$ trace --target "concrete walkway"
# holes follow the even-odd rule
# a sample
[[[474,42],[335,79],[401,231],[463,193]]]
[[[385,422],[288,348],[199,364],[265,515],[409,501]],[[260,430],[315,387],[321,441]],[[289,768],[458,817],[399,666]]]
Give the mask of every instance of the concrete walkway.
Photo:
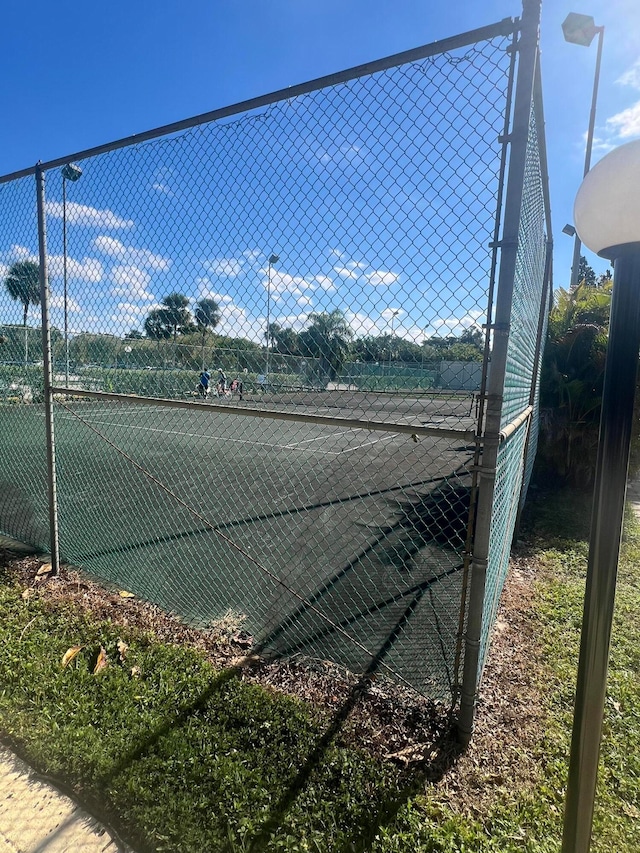
[[[85,812],[71,799],[49,784],[39,779],[27,765],[6,749],[0,747],[0,853],[127,853],[127,849],[114,840],[104,827]]]

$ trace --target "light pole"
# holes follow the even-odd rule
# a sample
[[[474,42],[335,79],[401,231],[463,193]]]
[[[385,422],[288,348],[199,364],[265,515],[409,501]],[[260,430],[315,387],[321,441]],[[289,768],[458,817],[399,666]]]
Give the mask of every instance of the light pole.
[[[574,208],[574,220],[581,239],[592,251],[613,261],[614,274],[591,527],[588,565],[564,822],[562,853],[589,853],[600,741],[602,732],[610,639],[628,470],[640,337],[640,193],[640,144],[639,140],[617,148],[604,157],[584,179],[577,195]]]
[[[268,389],[269,375],[269,358],[270,324],[270,303],[271,281],[271,275],[272,265],[279,261],[279,255],[271,254],[268,260],[268,275],[267,298],[267,317],[266,340],[266,355],[265,378],[265,385]]]
[[[589,171],[590,167],[595,121],[597,100],[604,30],[604,26],[596,26],[593,17],[576,13],[570,13],[565,20],[562,25],[565,40],[570,43],[578,44],[586,47],[590,46],[595,35],[598,34],[598,44],[589,123],[587,137],[583,178]],[[576,232],[571,272],[570,288],[574,288],[578,283],[581,248],[581,238]]]
[[[391,339],[389,349],[389,376],[391,373],[391,363],[393,354],[394,328],[394,322],[396,317],[401,313],[399,309],[392,309],[391,314]]]
[[[68,324],[68,298],[67,275],[67,245],[66,222],[66,184],[67,180],[74,182],[78,181],[82,175],[82,169],[76,164],[72,163],[68,163],[61,169],[62,179],[63,217],[63,256],[64,318],[65,362],[65,388],[69,388],[69,347]]]

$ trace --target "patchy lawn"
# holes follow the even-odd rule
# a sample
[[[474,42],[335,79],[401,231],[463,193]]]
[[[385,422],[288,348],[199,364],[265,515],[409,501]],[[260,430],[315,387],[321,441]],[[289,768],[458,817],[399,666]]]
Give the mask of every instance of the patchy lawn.
[[[379,678],[364,682],[323,661],[264,662],[254,656],[240,617],[232,613],[206,633],[189,628],[157,608],[103,587],[66,567],[57,579],[42,573],[38,559],[5,557],[0,596],[0,729],[16,750],[41,772],[65,781],[98,816],[108,821],[140,851],[370,851],[388,853],[395,851],[555,851],[559,849],[586,557],[585,541],[568,534],[570,517],[556,530],[566,499],[553,510],[548,498],[529,526],[513,560],[484,677],[476,731],[470,749],[460,755],[446,710]],[[640,847],[640,661],[636,616],[640,602],[640,527],[629,518],[620,575],[593,850],[637,851]]]

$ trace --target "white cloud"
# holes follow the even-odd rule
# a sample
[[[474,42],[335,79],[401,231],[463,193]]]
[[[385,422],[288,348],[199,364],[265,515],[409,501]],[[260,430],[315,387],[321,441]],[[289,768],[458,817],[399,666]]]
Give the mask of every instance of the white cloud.
[[[295,301],[298,306],[302,308],[307,307],[313,307],[313,298],[303,295],[297,295]]]
[[[66,255],[67,278],[95,283],[102,281],[104,272],[102,263],[97,259],[85,257],[82,261]],[[39,265],[39,257],[26,247],[14,244],[4,255],[9,264],[19,261],[30,260]],[[47,266],[49,279],[64,278],[64,255],[49,255],[47,257]]]
[[[630,107],[607,119],[606,124],[608,129],[622,140],[627,141],[640,135],[640,100]]]
[[[66,256],[67,278],[81,280],[87,282],[96,283],[102,280],[104,271],[102,263],[96,259],[85,257],[82,261]],[[47,259],[48,261],[48,272],[50,278],[60,278],[64,276],[64,255],[49,255]]]
[[[302,312],[302,313],[279,316],[275,319],[279,324],[285,328],[290,328],[298,332],[304,329],[308,323],[310,315],[310,312]]]
[[[148,289],[151,281],[151,277],[149,273],[142,269],[134,265],[115,265],[111,271],[111,278],[114,285],[111,291],[112,295],[116,296],[120,296],[132,301],[140,300],[149,302],[155,299],[154,295]]]
[[[386,321],[374,320],[368,314],[359,312],[345,311],[345,317],[357,337],[365,337],[369,335],[377,335],[382,333],[387,327]]]
[[[263,254],[260,250],[246,250],[242,253],[244,257],[253,260],[259,257]]]
[[[64,295],[51,295],[49,301],[50,308],[55,309],[60,309],[64,310]],[[82,310],[78,302],[73,297],[67,297],[67,311],[73,313],[77,313]]]
[[[206,277],[197,278],[198,290],[198,296],[195,301],[206,298],[210,298],[213,299],[220,304],[229,304],[233,302],[232,297],[225,294],[218,293],[213,289],[211,281]]]
[[[298,276],[293,276],[284,272],[271,270],[271,278],[270,291],[273,298],[277,301],[285,301],[289,297],[293,297],[301,306],[311,304],[311,300],[304,291],[315,290],[315,285],[311,282],[307,281],[304,277]],[[267,277],[261,282],[266,291],[269,286],[269,282]]]
[[[363,262],[352,260],[344,262],[342,266],[334,266],[334,271],[342,277],[346,278],[355,279],[359,278],[361,274],[358,270],[366,269],[369,265]]]
[[[360,273],[352,269],[346,267],[340,267],[336,266],[333,268],[336,273],[342,277],[347,278],[355,279],[359,278]]]
[[[235,277],[241,274],[243,268],[242,261],[234,258],[220,258],[210,261],[206,261],[203,265],[207,272],[220,276]]]
[[[66,222],[73,225],[117,229],[128,229],[134,226],[133,220],[124,219],[110,210],[101,210],[73,202],[66,202]],[[63,219],[63,202],[48,201],[45,205],[46,214],[54,218]]]
[[[631,67],[619,77],[615,82],[622,85],[629,86],[637,90],[640,90],[640,58]]]
[[[397,282],[400,274],[389,271],[378,270],[365,274],[365,276],[370,285],[375,286],[389,286]]]
[[[361,152],[362,146],[354,143],[345,143],[340,146],[331,145],[327,148],[322,147],[315,138],[307,138],[299,141],[298,145],[303,155],[310,160],[317,160],[324,165],[331,163],[345,164],[350,162],[357,158],[362,157]]]
[[[171,263],[170,259],[154,254],[148,250],[127,246],[117,239],[106,236],[98,236],[93,242],[94,247],[101,253],[114,258],[126,264],[133,264],[155,270],[166,270],[170,267]]]
[[[115,311],[118,313],[113,313],[110,319],[116,325],[109,330],[113,333],[120,334],[129,331],[132,327],[141,326],[152,306],[147,305],[143,306],[126,301],[118,302]]]
[[[168,195],[168,196],[173,198],[174,194],[170,187],[163,183],[159,182],[152,183],[152,189],[158,192]]]
[[[460,332],[468,329],[475,328],[479,329],[482,327],[477,321],[484,315],[479,311],[471,311],[461,317],[457,317],[437,318],[431,321],[426,333],[429,334],[431,329],[433,334],[439,334],[445,337],[453,332]]]
[[[27,247],[16,244],[13,244],[7,252],[3,253],[5,259],[10,263],[17,261],[30,259],[38,263],[38,256]]]
[[[393,318],[395,323],[398,317],[402,317],[406,312],[399,308],[390,307],[380,312],[381,318],[390,322]]]
[[[315,275],[314,280],[323,291],[328,292],[336,291],[336,287],[333,281],[329,276],[321,275]]]

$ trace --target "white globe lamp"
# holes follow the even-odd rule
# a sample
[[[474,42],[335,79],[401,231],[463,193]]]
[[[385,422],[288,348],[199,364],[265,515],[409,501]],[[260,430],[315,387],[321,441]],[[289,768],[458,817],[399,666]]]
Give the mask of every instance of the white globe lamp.
[[[576,196],[574,207],[574,222],[581,241],[591,250],[602,257],[614,260],[621,254],[640,249],[640,140],[636,140],[613,150],[594,166],[584,179]]]

